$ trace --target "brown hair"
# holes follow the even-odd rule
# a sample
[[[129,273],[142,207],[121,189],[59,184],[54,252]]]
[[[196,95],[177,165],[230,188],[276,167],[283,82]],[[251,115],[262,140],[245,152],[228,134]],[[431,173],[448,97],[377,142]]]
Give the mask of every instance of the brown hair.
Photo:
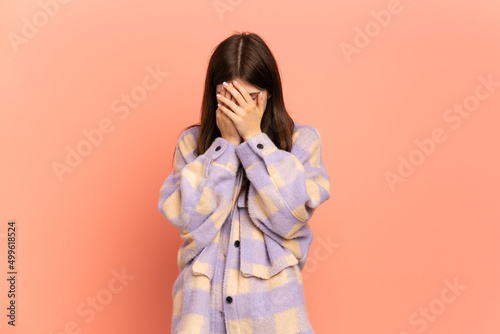
[[[216,138],[222,136],[217,126],[216,119],[217,100],[215,94],[216,86],[224,81],[228,82],[239,77],[261,90],[267,90],[269,97],[261,122],[261,131],[266,133],[278,148],[290,152],[292,147],[292,137],[294,129],[294,121],[288,113],[284,104],[281,80],[277,64],[271,51],[263,40],[256,33],[235,33],[220,43],[214,50],[209,62],[206,77],[201,109],[201,122],[186,127],[183,131],[195,126],[200,126],[195,155],[203,154],[210,146]],[[249,187],[249,182],[245,175],[240,192],[247,191]]]

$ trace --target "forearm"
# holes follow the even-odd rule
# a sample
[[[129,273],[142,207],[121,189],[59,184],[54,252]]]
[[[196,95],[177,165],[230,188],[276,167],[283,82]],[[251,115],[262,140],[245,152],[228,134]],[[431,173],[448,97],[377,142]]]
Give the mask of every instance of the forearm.
[[[192,233],[202,224],[215,214],[224,214],[218,210],[226,210],[225,206],[233,199],[227,195],[233,193],[236,180],[236,172],[240,163],[235,152],[235,146],[219,136],[204,153],[180,168],[175,170],[165,181],[160,191],[159,210],[170,222],[184,233]]]
[[[329,178],[320,157],[320,139],[317,133],[309,129],[305,129],[298,138],[298,142],[290,152],[278,149],[269,137],[264,133],[259,134],[242,143],[236,150],[238,156],[246,172],[247,177],[252,185],[249,194],[249,209],[256,224],[264,225],[263,231],[269,230],[287,239],[289,239],[302,235],[300,230],[310,218],[315,208],[330,197],[330,185]]]

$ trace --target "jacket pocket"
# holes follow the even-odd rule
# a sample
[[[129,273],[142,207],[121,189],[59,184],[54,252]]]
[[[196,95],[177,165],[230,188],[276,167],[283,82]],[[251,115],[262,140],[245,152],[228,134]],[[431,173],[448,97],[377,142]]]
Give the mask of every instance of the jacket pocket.
[[[217,259],[217,255],[218,243],[212,241],[206,248],[202,250],[200,254],[192,260],[192,269],[193,275],[203,275],[209,278],[210,282],[212,280],[214,272]]]

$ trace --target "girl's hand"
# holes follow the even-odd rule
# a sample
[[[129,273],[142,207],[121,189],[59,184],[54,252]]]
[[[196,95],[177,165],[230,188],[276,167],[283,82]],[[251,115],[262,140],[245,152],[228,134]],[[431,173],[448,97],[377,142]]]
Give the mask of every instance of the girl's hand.
[[[223,105],[219,107],[226,116],[232,120],[239,134],[242,138],[245,141],[262,132],[260,127],[261,121],[264,111],[264,106],[262,92],[257,96],[257,103],[253,100],[244,87],[240,84],[233,81],[233,83],[224,85],[226,90],[236,99],[236,103],[222,95],[218,97],[219,103],[223,102],[226,106]]]
[[[242,139],[237,130],[233,122],[221,109],[220,106],[216,111],[216,120],[217,126],[221,133],[222,138],[223,138],[237,146],[241,143]],[[222,87],[222,95],[231,101],[235,101],[227,90]]]

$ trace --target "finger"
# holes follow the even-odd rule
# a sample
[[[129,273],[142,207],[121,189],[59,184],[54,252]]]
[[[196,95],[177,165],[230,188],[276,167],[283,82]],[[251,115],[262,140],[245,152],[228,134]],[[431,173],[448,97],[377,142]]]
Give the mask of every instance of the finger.
[[[226,98],[229,98],[230,95],[225,88],[223,84],[219,93],[221,95]],[[222,105],[226,106],[222,100],[218,98],[217,99],[217,103],[221,104]]]
[[[223,112],[221,108],[220,107],[217,109],[217,113],[216,117],[218,117],[220,121],[224,122],[227,117],[227,115]]]
[[[223,106],[219,104],[219,106],[220,110],[234,122],[235,120],[236,122],[236,117],[239,117],[236,114],[224,106]]]
[[[257,106],[259,110],[263,113],[264,111],[264,100],[262,92],[261,91],[258,95],[257,100]]]
[[[232,82],[233,85],[238,91],[245,101],[246,103],[250,104],[253,100],[249,93],[248,92],[239,82],[235,81]],[[240,105],[242,105],[241,102]]]
[[[222,111],[218,108],[216,111],[216,123],[217,127],[219,130],[220,132],[221,126],[221,119],[222,119],[220,115],[221,115]]]
[[[233,97],[231,98],[234,103],[236,104],[237,102],[235,98]]]
[[[231,99],[232,96],[231,95],[227,90],[227,89],[224,88],[224,84],[223,86],[224,92],[223,96],[229,99]]]
[[[235,88],[232,83],[229,83],[226,87],[225,85],[225,89],[229,91],[231,94],[236,100],[241,107],[245,106],[247,103],[245,99],[241,94],[239,90]],[[241,89],[244,89],[242,86]]]
[[[231,111],[234,113],[239,115],[241,113],[240,108],[232,99],[225,97],[221,95],[221,96],[218,97],[218,103],[221,105],[225,106]]]

